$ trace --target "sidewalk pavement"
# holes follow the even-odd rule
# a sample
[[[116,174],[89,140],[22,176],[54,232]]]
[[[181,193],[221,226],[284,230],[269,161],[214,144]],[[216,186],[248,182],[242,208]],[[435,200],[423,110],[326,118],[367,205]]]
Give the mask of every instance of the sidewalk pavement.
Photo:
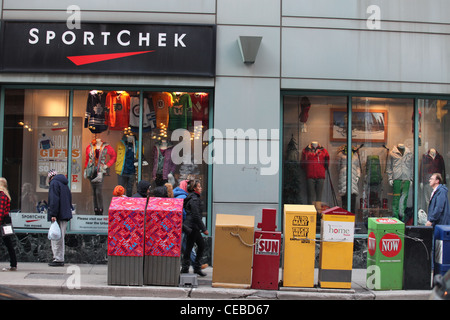
[[[366,269],[353,269],[351,289],[323,289],[317,286],[313,288],[293,288],[281,287],[278,291],[272,290],[222,288],[212,287],[212,279],[213,267],[208,267],[203,271],[208,275],[202,278],[198,276],[198,288],[185,287],[153,286],[111,286],[107,284],[107,265],[79,264],[67,264],[63,267],[50,267],[45,263],[18,263],[18,271],[8,271],[0,272],[0,285],[30,294],[56,294],[85,296],[128,297],[147,297],[151,299],[163,298],[168,299],[203,299],[207,300],[216,299],[226,300],[231,299],[296,300],[399,300],[407,300],[428,299],[432,290],[403,290],[375,291],[367,289],[365,284],[366,278]],[[318,269],[315,269],[315,282],[317,285]],[[9,263],[3,263],[5,267]]]

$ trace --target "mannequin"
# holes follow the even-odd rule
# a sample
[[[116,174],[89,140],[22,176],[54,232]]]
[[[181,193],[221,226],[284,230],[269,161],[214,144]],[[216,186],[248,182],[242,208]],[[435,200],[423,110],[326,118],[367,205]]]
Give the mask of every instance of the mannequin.
[[[301,159],[301,168],[306,172],[308,203],[313,204],[318,212],[321,213],[321,200],[326,171],[328,169],[329,161],[329,155],[327,150],[320,145],[318,141],[313,141],[303,149]]]
[[[347,203],[347,157],[348,153],[346,144],[338,149],[338,173],[339,177],[338,182],[338,191],[341,198],[344,210],[348,208]],[[351,154],[352,171],[351,200],[351,207],[354,211],[356,203],[356,198],[359,192],[358,188],[358,184],[361,174],[361,168],[359,156],[357,148],[353,147]]]
[[[118,177],[118,184],[123,186],[126,190],[126,196],[131,197],[133,193],[133,188],[135,181],[135,177],[136,169],[135,162],[138,161],[138,142],[133,134],[125,134],[122,138],[118,143],[116,148],[117,154],[117,160],[115,164],[115,170]]]
[[[428,208],[428,206],[432,189],[429,185],[428,181],[433,173],[441,173],[443,180],[443,184],[446,184],[446,177],[445,165],[444,160],[441,154],[434,148],[430,148],[422,157],[422,161],[420,167],[420,176],[421,180],[420,187],[424,190],[425,200]]]
[[[408,195],[410,186],[413,179],[413,154],[404,144],[400,144],[395,145],[389,153],[386,168],[389,183],[393,188],[393,202],[392,204],[394,217],[401,219],[403,219],[407,203]]]
[[[84,177],[90,181],[93,193],[94,207],[94,211],[95,215],[103,215],[103,198],[102,194],[103,176],[107,168],[111,167],[116,162],[116,153],[112,147],[107,142],[103,142],[100,138],[95,138],[88,146],[86,149],[86,155]],[[107,155],[109,156],[109,161],[106,161]]]
[[[153,151],[154,156],[152,178],[157,181],[157,185],[161,185],[168,182],[168,177],[169,173],[174,173],[175,171],[176,165],[173,163],[171,155],[173,146],[169,146],[166,140],[161,140],[161,142],[155,145]]]

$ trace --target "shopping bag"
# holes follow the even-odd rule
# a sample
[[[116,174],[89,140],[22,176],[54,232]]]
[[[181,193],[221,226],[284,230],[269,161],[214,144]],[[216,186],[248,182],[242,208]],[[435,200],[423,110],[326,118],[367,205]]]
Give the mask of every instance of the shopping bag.
[[[49,227],[48,238],[50,240],[60,240],[61,238],[61,230],[57,222],[55,220],[53,223],[52,221],[50,228]]]

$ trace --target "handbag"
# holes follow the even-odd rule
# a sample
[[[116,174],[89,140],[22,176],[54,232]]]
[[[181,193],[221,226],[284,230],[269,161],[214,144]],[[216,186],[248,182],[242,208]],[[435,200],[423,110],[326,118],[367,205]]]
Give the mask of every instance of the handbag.
[[[2,237],[5,237],[10,236],[14,234],[14,230],[12,224],[10,223],[6,223],[8,224],[2,224],[1,227],[1,233]]]

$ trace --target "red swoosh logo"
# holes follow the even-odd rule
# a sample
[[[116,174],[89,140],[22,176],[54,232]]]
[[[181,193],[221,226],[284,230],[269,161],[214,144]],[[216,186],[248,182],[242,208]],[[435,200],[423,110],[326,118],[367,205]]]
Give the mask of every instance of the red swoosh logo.
[[[40,220],[36,219],[34,220],[26,220],[26,223],[35,222]]]
[[[67,58],[73,62],[77,66],[94,63],[104,61],[116,59],[130,56],[153,52],[156,50],[151,50],[149,51],[129,52],[125,53],[121,53],[101,54],[94,55],[72,56],[68,56]]]

